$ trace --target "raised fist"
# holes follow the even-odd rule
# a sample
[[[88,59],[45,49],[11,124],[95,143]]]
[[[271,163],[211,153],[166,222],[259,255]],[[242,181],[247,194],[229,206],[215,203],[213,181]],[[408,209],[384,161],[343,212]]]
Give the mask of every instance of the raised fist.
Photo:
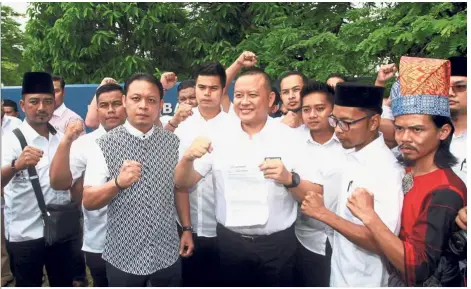
[[[380,68],[376,81],[377,84],[380,84],[384,86],[384,83],[390,79],[396,74],[397,70],[397,68],[395,64],[388,64],[386,65],[382,65]]]
[[[178,80],[178,78],[174,72],[166,72],[162,74],[160,80],[164,89],[168,90],[175,86]]]
[[[27,169],[29,167],[33,167],[37,165],[39,163],[40,159],[43,155],[43,151],[39,149],[30,146],[26,146],[15,163],[15,169],[19,171]]]
[[[257,56],[252,52],[248,51],[244,51],[239,57],[237,60],[237,62],[245,68],[247,68],[255,66],[257,62]]]
[[[78,119],[74,119],[69,122],[65,130],[65,135],[70,141],[74,141],[84,132],[83,123],[82,121]]]
[[[206,154],[207,153],[212,151],[211,142],[208,138],[204,137],[196,137],[189,149],[185,152],[185,156],[188,160],[193,161],[196,159],[200,158]]]
[[[113,83],[117,84],[118,82],[114,79],[110,77],[105,77],[100,84],[100,86],[102,86],[106,84],[110,84]]]
[[[181,122],[185,121],[187,118],[193,114],[192,110],[193,106],[189,104],[185,103],[182,103],[181,105],[180,103],[175,114],[171,121],[171,124],[175,125],[173,126],[178,126]]]
[[[291,127],[292,128],[296,128],[302,125],[302,121],[298,116],[297,114],[289,110],[281,122]]]
[[[125,189],[129,187],[140,179],[141,175],[141,169],[142,165],[138,162],[130,160],[127,160],[123,162],[123,164],[120,169],[120,172],[117,179],[118,184],[120,187]]]

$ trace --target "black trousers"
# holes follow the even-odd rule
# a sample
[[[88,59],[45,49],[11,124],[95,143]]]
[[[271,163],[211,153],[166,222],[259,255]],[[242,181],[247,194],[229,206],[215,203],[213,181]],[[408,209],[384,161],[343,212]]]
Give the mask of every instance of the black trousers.
[[[72,257],[74,277],[73,280],[76,281],[81,282],[85,282],[86,274],[86,270],[85,259],[84,254],[82,250],[83,240],[83,232],[80,237],[72,241]]]
[[[85,256],[86,264],[89,267],[90,273],[93,279],[93,287],[108,287],[108,281],[106,273],[106,266],[105,262],[102,258],[102,254],[98,253],[84,252]]]
[[[42,239],[20,242],[6,242],[7,249],[14,272],[17,287],[42,287],[43,267],[46,267],[50,287],[71,287],[74,275],[72,255],[73,257],[73,242],[69,241],[64,243],[46,247],[43,237]]]
[[[311,252],[307,249],[298,241],[297,242],[296,262],[295,271],[296,287],[329,287],[330,282],[331,262],[332,249],[327,238],[326,245],[326,254],[325,256]]]
[[[199,237],[195,234],[193,234],[193,239],[195,246],[193,255],[188,258],[182,258],[182,283],[184,287],[209,287],[220,286],[219,277],[219,255],[217,237],[208,238],[206,237]]]
[[[155,287],[181,287],[181,278],[182,274],[181,269],[181,260],[179,259],[172,265],[164,269],[158,271],[150,275],[136,275],[124,272],[118,269],[109,263],[105,261],[106,265],[106,272],[108,279],[108,283],[110,287],[144,287],[148,286]]]
[[[239,234],[230,230],[218,223],[217,230],[219,248],[221,277],[224,286],[238,287],[253,286],[279,287],[284,286],[293,286],[293,276],[295,260],[296,246],[296,239],[293,226],[285,230],[268,235],[258,236],[248,236]]]

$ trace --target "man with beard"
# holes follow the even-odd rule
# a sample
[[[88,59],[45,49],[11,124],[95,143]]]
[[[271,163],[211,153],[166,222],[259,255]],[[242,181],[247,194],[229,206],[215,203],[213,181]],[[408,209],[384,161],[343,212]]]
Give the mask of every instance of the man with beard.
[[[96,92],[97,114],[100,124],[98,129],[79,138],[83,128],[81,122],[77,121],[72,121],[66,129],[65,136],[61,141],[54,157],[51,163],[50,172],[50,179],[51,185],[54,189],[58,189],[66,190],[72,185],[74,180],[82,182],[82,178],[87,165],[87,150],[95,143],[97,139],[116,127],[123,124],[126,118],[126,113],[123,103],[123,98],[124,92],[119,84],[111,83],[99,87]],[[90,270],[94,287],[108,287],[105,264],[101,257],[103,251],[104,241],[106,235],[107,211],[106,205],[104,208],[94,211],[90,211],[83,209],[84,222],[83,227],[83,245],[82,249],[85,253],[86,263]]]
[[[281,122],[287,125],[292,128],[297,128],[302,125],[301,104],[301,100],[300,93],[307,78],[301,73],[297,71],[291,71],[284,74],[280,77],[280,94],[283,105],[287,112],[282,118],[281,116]]]
[[[467,167],[467,106],[467,57],[450,57],[451,67],[450,89],[449,93],[451,118],[455,129],[450,147],[451,153],[458,159],[458,163],[452,167],[454,171],[463,181],[466,185]]]
[[[332,112],[334,104],[334,90],[325,83],[308,81],[301,91],[302,115],[304,124],[300,131],[302,142],[307,144],[308,150],[306,157],[310,159],[310,164],[314,167],[318,166],[323,180],[323,196],[326,208],[335,213],[341,180],[340,168],[344,160],[345,151],[334,133],[334,129],[329,123],[329,117]],[[329,285],[333,236],[333,230],[321,222],[300,213],[296,222],[295,231],[297,239],[296,270],[295,280],[299,281],[296,286],[307,287],[328,287]]]
[[[362,224],[360,220],[354,217],[346,207],[347,200],[357,188],[366,188],[378,192],[375,198],[375,210],[391,231],[399,232],[400,218],[403,196],[401,185],[403,170],[386,144],[379,130],[382,101],[384,88],[354,83],[342,83],[337,85],[335,93],[335,103],[333,111],[329,118],[329,122],[335,129],[335,133],[344,148],[349,150],[346,154],[346,160],[338,166],[342,174],[336,214],[325,207],[323,196],[318,193],[311,193],[307,195],[301,207],[303,213],[328,225],[334,230],[331,266],[330,286],[334,287],[353,286],[371,286],[375,287],[387,285],[387,272],[372,233]]]
[[[400,159],[406,168],[406,175],[403,181],[403,187],[405,195],[401,220],[401,230],[398,238],[377,216],[376,195],[382,191],[360,188],[350,197],[347,205],[350,210],[369,229],[380,252],[389,262],[390,275],[389,286],[459,286],[461,280],[459,272],[458,259],[448,250],[450,238],[454,232],[455,218],[458,212],[466,203],[466,186],[451,168],[456,163],[456,159],[451,153],[449,149],[454,129],[451,121],[448,96],[450,81],[450,64],[448,60],[402,57],[400,64],[400,85],[399,94],[392,95],[392,110],[395,118],[396,138],[402,155]]]
[[[40,287],[42,283],[43,267],[46,267],[49,282],[50,286],[71,287],[74,275],[73,261],[73,248],[75,240],[68,241],[46,246],[44,236],[44,222],[27,168],[35,167],[37,176],[46,206],[50,204],[70,204],[71,198],[77,198],[74,186],[69,190],[55,190],[50,186],[49,177],[49,165],[63,135],[52,127],[49,123],[55,109],[54,89],[52,77],[48,73],[40,72],[26,72],[23,78],[22,95],[20,105],[25,114],[25,120],[18,128],[26,140],[27,145],[23,150],[18,139],[12,131],[2,137],[2,185],[5,195],[5,214],[4,219],[6,244],[16,281],[16,286],[21,287],[31,286]]]

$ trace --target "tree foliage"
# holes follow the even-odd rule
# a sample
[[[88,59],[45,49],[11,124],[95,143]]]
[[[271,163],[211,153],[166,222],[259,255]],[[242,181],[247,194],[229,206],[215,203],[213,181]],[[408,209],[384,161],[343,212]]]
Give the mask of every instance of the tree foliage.
[[[46,70],[64,76],[69,83],[99,82],[106,75],[122,80],[134,72],[143,71],[158,74],[162,71],[174,71],[183,79],[191,76],[195,65],[211,60],[216,60],[227,66],[231,64],[243,50],[251,50],[258,55],[260,65],[274,78],[291,69],[300,70],[310,77],[324,81],[329,73],[341,73],[351,76],[374,77],[379,64],[387,62],[398,62],[401,55],[443,58],[467,53],[466,34],[467,3],[365,3],[361,4],[324,2],[320,3],[301,2],[297,3],[195,3],[31,3],[29,11],[30,20],[26,32],[32,39],[25,52],[26,59],[38,70]]]
[[[13,18],[21,16],[20,14],[14,11],[11,7],[2,5],[1,8],[1,83],[4,85],[17,85],[21,84],[23,73],[28,69],[27,64],[22,56],[23,51],[27,41],[24,34],[20,28],[20,24]]]

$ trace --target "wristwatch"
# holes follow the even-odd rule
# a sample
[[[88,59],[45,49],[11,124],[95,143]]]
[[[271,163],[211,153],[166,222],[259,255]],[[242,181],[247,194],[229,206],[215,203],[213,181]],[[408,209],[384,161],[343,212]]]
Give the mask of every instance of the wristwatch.
[[[289,188],[293,188],[297,187],[300,183],[300,176],[295,172],[293,171],[291,172],[292,176],[292,183],[288,185],[284,185],[285,187],[289,189]]]
[[[188,231],[192,232],[193,231],[193,227],[191,226],[182,226],[182,231],[185,232],[183,231]]]
[[[11,163],[11,167],[15,173],[16,172],[19,171],[15,168],[15,164],[17,160],[17,159],[13,159]]]

